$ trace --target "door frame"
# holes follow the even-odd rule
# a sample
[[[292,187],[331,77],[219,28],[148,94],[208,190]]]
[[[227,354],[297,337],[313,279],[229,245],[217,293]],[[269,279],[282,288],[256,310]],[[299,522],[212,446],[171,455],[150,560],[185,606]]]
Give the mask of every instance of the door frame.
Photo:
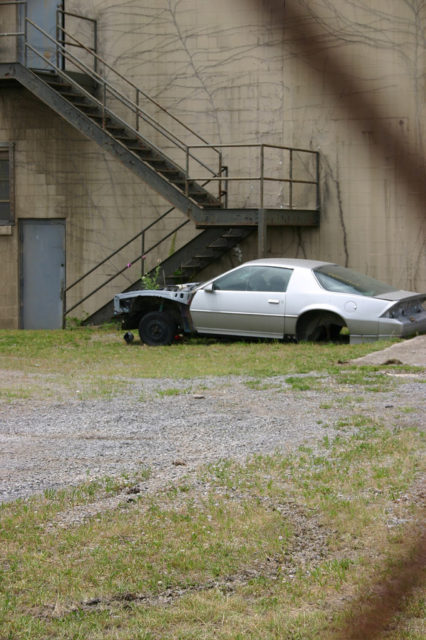
[[[47,11],[51,9],[53,20],[46,24],[45,20],[40,25],[39,21],[33,13],[35,3],[30,4],[30,0],[25,5],[18,6],[19,26],[21,31],[25,33],[25,39],[31,43],[35,38],[36,48],[43,48],[42,42],[46,48],[45,52],[50,54],[45,60],[32,51],[28,51],[25,46],[21,44],[19,50],[19,58],[24,66],[36,69],[52,69],[52,62],[55,66],[58,62],[58,53],[57,48],[52,41],[48,40],[40,32],[30,25],[26,23],[26,18],[32,18],[34,23],[49,34],[55,41],[58,37],[58,8],[65,10],[65,0],[49,0],[52,6],[42,7],[47,1],[39,0],[41,5],[36,8]]]
[[[18,254],[19,294],[19,321],[18,323],[19,329],[23,329],[24,293],[24,285],[23,262],[24,256],[23,252],[24,246],[24,232],[23,230],[25,223],[40,224],[40,225],[53,224],[60,224],[64,230],[64,269],[63,288],[61,293],[62,297],[62,317],[61,328],[65,329],[66,289],[66,237],[67,233],[66,224],[66,218],[22,218],[18,220]]]

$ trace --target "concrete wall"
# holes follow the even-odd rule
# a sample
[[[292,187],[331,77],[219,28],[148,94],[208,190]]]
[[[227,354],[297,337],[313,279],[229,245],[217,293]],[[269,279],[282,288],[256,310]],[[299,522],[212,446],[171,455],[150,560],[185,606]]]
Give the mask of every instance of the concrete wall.
[[[425,166],[425,47],[426,5],[420,0],[379,0],[373,4],[367,0],[346,1],[330,4],[327,0],[275,2],[264,0],[218,0],[214,3],[197,0],[148,0],[127,2],[125,12],[119,2],[106,8],[104,2],[95,0],[91,3],[75,2],[82,12],[92,12],[99,20],[100,31],[113,37],[99,39],[101,52],[111,64],[126,70],[127,75],[213,143],[276,143],[320,150],[322,166],[322,215],[320,231],[296,230],[270,234],[268,253],[272,255],[293,255],[328,259],[352,266],[403,288],[426,289],[425,200],[417,196],[404,171],[407,158],[401,155],[401,147]],[[272,12],[271,5],[286,5],[282,15]],[[305,45],[302,34],[318,38]]]
[[[326,0],[289,0],[285,3],[263,0],[128,0],[125,4],[92,0],[68,0],[67,9],[98,20],[99,53],[112,65],[214,144],[263,143],[297,146],[321,151],[321,225],[319,229],[285,229],[268,234],[268,255],[318,258],[339,262],[406,289],[426,291],[425,208],[422,189],[409,179],[424,161],[425,135],[425,45],[426,8],[422,0],[379,0],[375,2],[344,0],[331,4]],[[67,284],[168,208],[166,203],[124,168],[20,88],[6,88],[0,94],[0,142],[16,142],[16,217],[65,217],[67,221]],[[7,271],[0,281],[0,326],[18,326],[18,244],[16,231],[10,236],[0,236],[0,252]],[[105,275],[133,260],[140,251],[139,240],[103,270]],[[229,151],[225,158],[234,172],[252,162]],[[256,257],[256,239],[252,237],[241,247],[243,260]],[[98,283],[97,277],[88,284],[77,287],[69,297],[70,303]],[[271,196],[278,207],[288,199],[288,194],[278,189]],[[218,272],[237,263],[233,253],[216,266]],[[91,312],[101,299],[83,304],[75,313]],[[118,285],[137,279],[137,270],[133,266]],[[283,14],[272,11],[272,5],[285,6]],[[79,32],[76,22],[67,22],[70,29]],[[174,213],[175,221],[183,219],[180,213]]]

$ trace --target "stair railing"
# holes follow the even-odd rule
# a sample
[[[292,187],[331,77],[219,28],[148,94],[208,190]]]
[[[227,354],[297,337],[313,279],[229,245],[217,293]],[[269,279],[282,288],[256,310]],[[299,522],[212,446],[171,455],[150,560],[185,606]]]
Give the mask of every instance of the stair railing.
[[[93,49],[89,48],[78,40],[76,37],[69,33],[67,33],[63,27],[59,25],[58,28],[63,34],[71,39],[75,45],[83,49],[97,61],[98,65],[100,64],[126,83],[135,94],[135,100],[132,104],[136,107],[138,107],[141,96],[151,103],[182,127],[189,133],[196,137],[201,142],[208,145],[208,143],[204,138],[165,108],[147,93],[141,89],[98,55]],[[104,78],[100,74],[96,73],[96,79],[103,84],[104,82],[111,87],[111,83],[106,82]],[[137,119],[135,129],[138,130],[138,121]],[[66,44],[70,45],[71,43],[67,42]]]
[[[198,134],[124,76],[118,72],[97,54],[71,34],[59,27],[65,37],[70,39],[87,53],[95,58],[102,65],[114,74],[136,92],[135,102],[122,93],[103,77],[66,49],[66,47],[40,27],[29,18],[25,18],[25,60],[28,50],[32,52],[46,63],[59,75],[64,78],[88,98],[99,106],[103,113],[102,127],[106,130],[106,122],[108,115],[113,117],[138,138],[144,140],[139,131],[140,120],[144,122],[172,144],[174,148],[183,153],[183,162],[188,153],[196,164],[203,167],[212,175],[219,175],[222,169],[222,154],[214,145],[210,145]],[[51,61],[47,61],[41,52],[31,45],[28,36],[28,27],[35,29],[57,47],[58,57],[62,56],[83,73],[91,78],[101,90],[101,100],[95,97],[83,88],[56,64]],[[182,127],[186,134],[193,136],[201,143],[200,148],[208,147],[216,155],[218,169],[212,169],[200,158],[188,150],[188,145],[173,132],[158,122],[144,109],[138,104],[141,97],[170,118],[175,123]],[[114,98],[136,117],[136,128],[131,125],[108,108],[107,101],[108,97]],[[150,142],[149,146],[163,154],[161,149]]]
[[[150,247],[146,248],[146,234],[156,225],[167,217],[176,207],[171,207],[155,220],[144,228],[90,269],[72,283],[66,287],[65,294],[82,282],[128,246],[139,238],[141,239],[141,252],[132,260],[128,260],[125,266],[117,270],[116,273],[109,277],[98,286],[87,294],[81,299],[68,308],[64,305],[65,310],[64,317],[81,304],[97,293],[126,271],[129,267],[129,264],[133,266],[141,262],[141,276],[145,275],[145,260],[146,256],[162,244],[166,240],[172,236],[189,223],[189,219],[178,225]],[[221,193],[221,197],[224,201],[224,206],[227,207],[227,191],[225,187]],[[222,175],[227,176],[227,167],[223,167]],[[204,187],[209,182],[207,181],[201,185]]]
[[[137,265],[141,261],[141,275],[143,276],[145,272],[144,268],[146,257],[166,240],[171,237],[190,222],[189,218],[183,221],[146,249],[145,239],[147,232],[164,219],[169,214],[174,210],[173,206],[158,218],[152,222],[113,252],[76,280],[65,289],[65,297],[68,292],[133,242],[140,238],[141,240],[141,252],[137,255],[124,266],[94,289],[88,293],[82,298],[65,310],[64,315],[65,317],[73,310],[98,292],[122,274],[131,266]]]
[[[228,199],[229,184],[241,182],[259,183],[259,199],[256,208],[261,210],[268,207],[265,198],[265,186],[266,182],[288,185],[288,202],[285,208],[289,210],[306,209],[306,203],[295,203],[294,185],[311,185],[315,192],[315,208],[319,211],[320,203],[320,195],[319,152],[314,150],[269,144],[226,144],[214,145],[219,149],[255,151],[258,157],[259,174],[253,175],[228,175],[228,171],[217,176],[209,177],[209,181],[218,181],[221,193],[226,191]],[[267,172],[269,167],[265,155],[266,150],[273,150],[288,155],[288,164],[287,175],[280,175],[275,166],[275,175],[271,175]],[[309,164],[309,158],[313,159],[310,168],[304,167],[307,178],[295,178],[295,154],[307,159],[305,164]],[[188,149],[188,154],[186,160],[186,172],[188,173],[192,149],[202,147],[190,145]],[[206,176],[193,176],[191,177],[196,181],[208,180]],[[222,189],[225,184],[225,190]]]

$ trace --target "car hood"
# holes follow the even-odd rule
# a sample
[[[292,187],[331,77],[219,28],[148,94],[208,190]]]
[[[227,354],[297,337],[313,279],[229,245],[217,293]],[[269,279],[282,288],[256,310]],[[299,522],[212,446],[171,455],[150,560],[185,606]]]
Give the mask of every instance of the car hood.
[[[399,301],[405,299],[418,297],[419,298],[425,298],[426,294],[421,294],[414,292],[400,290],[398,291],[391,291],[378,295],[374,296],[379,299],[390,301]]]

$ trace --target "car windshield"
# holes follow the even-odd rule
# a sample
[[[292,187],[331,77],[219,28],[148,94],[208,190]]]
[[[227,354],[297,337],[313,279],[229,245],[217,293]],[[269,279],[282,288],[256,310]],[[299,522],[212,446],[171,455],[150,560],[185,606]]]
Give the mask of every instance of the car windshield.
[[[329,291],[335,292],[350,293],[367,296],[377,296],[394,290],[393,286],[381,282],[371,277],[359,273],[350,269],[336,265],[325,265],[313,270],[322,287]]]

